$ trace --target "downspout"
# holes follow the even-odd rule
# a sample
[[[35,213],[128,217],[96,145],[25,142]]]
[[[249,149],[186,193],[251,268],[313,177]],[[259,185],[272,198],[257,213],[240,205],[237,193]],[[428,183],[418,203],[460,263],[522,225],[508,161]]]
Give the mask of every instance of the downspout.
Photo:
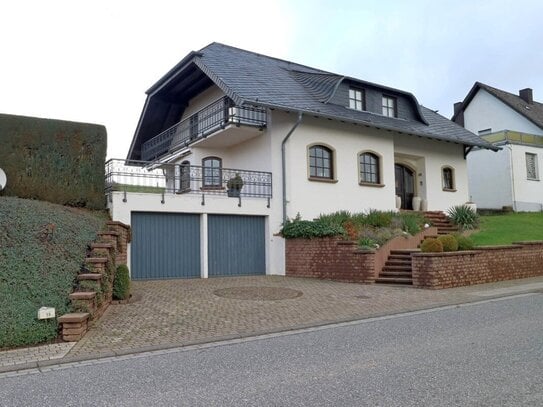
[[[303,116],[302,112],[298,112],[298,117],[296,122],[284,138],[281,145],[282,172],[282,192],[283,214],[283,224],[285,224],[287,219],[287,208],[286,185],[286,143],[290,137],[302,121],[302,116]]]
[[[511,177],[512,198],[512,203],[513,211],[517,212],[516,211],[516,203],[515,184],[514,167],[512,146],[513,145],[509,144],[507,146],[509,150],[510,154]]]

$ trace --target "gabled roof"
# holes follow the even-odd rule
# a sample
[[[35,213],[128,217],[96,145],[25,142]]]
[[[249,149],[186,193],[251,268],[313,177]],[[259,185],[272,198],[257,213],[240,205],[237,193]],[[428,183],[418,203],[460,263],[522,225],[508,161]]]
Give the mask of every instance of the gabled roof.
[[[248,104],[290,111],[294,111],[335,120],[343,121],[419,136],[462,144],[468,146],[476,146],[495,150],[495,147],[478,136],[438,114],[420,105],[413,94],[404,91],[341,75],[217,43],[212,43],[199,51],[190,53],[179,63],[147,91],[148,97],[129,152],[130,159],[137,139],[140,144],[144,142],[140,135],[142,126],[147,126],[152,114],[146,112],[155,96],[164,94],[169,87],[179,89],[174,83],[181,81],[187,84],[186,75],[191,75],[195,82],[202,83],[202,79],[195,76],[195,67],[208,78],[238,105]],[[376,113],[355,110],[330,102],[343,81],[380,89],[385,92],[404,97],[410,102],[417,118],[409,120],[400,118],[391,118]]]
[[[479,82],[475,82],[475,83],[464,100],[460,109],[453,116],[451,120],[455,121],[459,116],[467,107],[478,91],[482,89],[486,91],[490,94],[539,127],[543,130],[543,103],[534,101],[529,104],[518,95],[501,90]]]

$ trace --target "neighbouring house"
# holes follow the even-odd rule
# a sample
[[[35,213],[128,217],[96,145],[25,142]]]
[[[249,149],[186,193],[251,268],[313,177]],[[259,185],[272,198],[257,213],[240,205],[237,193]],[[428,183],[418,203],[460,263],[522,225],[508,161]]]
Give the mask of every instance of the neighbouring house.
[[[502,149],[497,153],[475,146],[467,158],[469,180],[469,187],[471,198],[480,208],[497,209],[510,206],[516,211],[543,211],[543,185],[540,179],[540,173],[543,163],[543,104],[534,100],[532,88],[521,89],[517,95],[480,83],[476,82],[463,101],[455,104],[452,120],[496,146]]]
[[[420,104],[411,93],[216,43],[212,43],[199,51],[190,53],[147,91],[147,98],[126,160],[111,160],[107,166],[108,203],[113,219],[133,226],[130,249],[132,279],[195,277],[285,273],[285,241],[278,233],[284,221],[299,214],[306,219],[339,210],[360,211],[376,208],[384,210],[413,209],[413,204],[432,210],[443,210],[468,200],[466,155],[473,147],[495,149],[493,145]]]

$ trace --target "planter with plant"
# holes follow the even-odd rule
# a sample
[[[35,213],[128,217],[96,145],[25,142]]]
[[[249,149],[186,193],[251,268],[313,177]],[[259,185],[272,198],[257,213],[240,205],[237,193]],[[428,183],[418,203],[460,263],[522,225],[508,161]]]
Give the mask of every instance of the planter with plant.
[[[227,193],[229,197],[239,197],[244,184],[243,180],[237,172],[236,175],[228,180],[227,185]]]

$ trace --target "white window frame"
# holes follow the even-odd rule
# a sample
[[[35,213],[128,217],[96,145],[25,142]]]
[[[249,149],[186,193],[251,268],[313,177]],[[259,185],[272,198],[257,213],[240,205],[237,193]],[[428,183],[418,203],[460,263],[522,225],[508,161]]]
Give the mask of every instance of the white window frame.
[[[525,154],[526,168],[526,175],[528,180],[539,180],[538,163],[538,155],[535,153],[526,152]],[[534,168],[530,168],[533,167],[529,164],[532,164]],[[530,173],[533,171],[533,174]]]
[[[387,95],[382,95],[382,114],[387,117],[391,117],[393,118],[397,117],[397,98],[393,96]]]
[[[354,88],[350,88],[349,91],[349,108],[356,110],[361,111],[365,110],[365,105],[364,107],[365,101],[365,93],[363,89]]]

